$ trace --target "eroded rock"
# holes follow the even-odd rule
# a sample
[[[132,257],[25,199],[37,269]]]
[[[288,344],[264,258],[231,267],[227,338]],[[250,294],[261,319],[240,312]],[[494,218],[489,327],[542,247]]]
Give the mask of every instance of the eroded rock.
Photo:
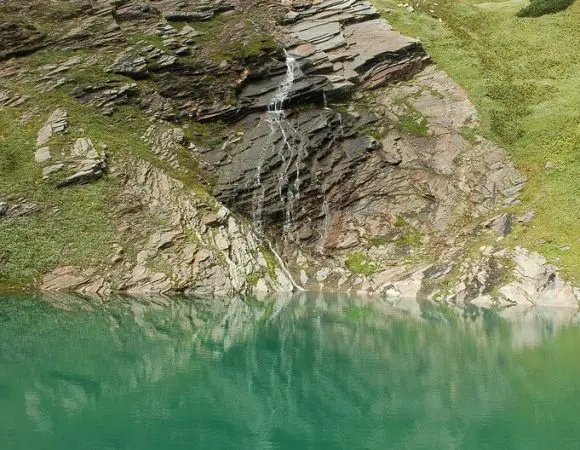
[[[110,70],[115,73],[127,76],[136,80],[148,78],[149,74],[147,67],[147,60],[143,57],[129,50],[119,55]]]
[[[1,21],[0,24],[0,61],[13,57],[26,55],[34,52],[48,45],[47,36],[31,24],[27,24]]]
[[[183,149],[186,142],[185,136],[182,129],[174,127],[165,127],[158,125],[152,125],[147,130],[143,138],[149,146],[154,154],[170,163],[173,167],[178,168],[180,167],[177,157],[177,152],[179,148]]]
[[[61,180],[56,181],[56,186],[60,188],[76,184],[86,184],[101,178],[106,174],[107,168],[107,155],[103,152],[98,151],[94,146],[91,140],[87,138],[78,138],[75,142],[72,150],[66,164],[67,169],[74,172],[74,173]]]
[[[47,120],[44,125],[39,131],[37,135],[37,139],[36,144],[39,147],[45,145],[55,133],[61,133],[65,131],[68,127],[68,123],[67,112],[60,108],[53,111]]]
[[[0,197],[0,220],[15,217],[30,215],[40,212],[39,206],[22,197],[13,196],[4,198]]]

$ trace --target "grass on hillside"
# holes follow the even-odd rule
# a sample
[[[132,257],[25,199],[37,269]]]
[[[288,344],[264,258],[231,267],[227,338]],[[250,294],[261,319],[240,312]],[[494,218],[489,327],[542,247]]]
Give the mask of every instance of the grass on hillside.
[[[68,113],[69,127],[66,133],[54,136],[48,144],[55,161],[59,153],[69,151],[76,137],[89,137],[96,146],[105,144],[113,166],[121,160],[136,157],[146,160],[166,171],[203,196],[207,187],[201,186],[189,172],[177,170],[155,156],[141,138],[150,123],[146,117],[134,107],[122,107],[111,117],[103,116],[90,106],[82,105],[66,93],[70,85],[50,92],[38,94],[35,84],[7,79],[4,87],[32,98],[18,108],[0,108],[0,198],[7,195],[21,196],[39,205],[42,212],[29,216],[0,220],[0,285],[29,285],[38,282],[41,275],[63,264],[82,267],[96,267],[107,258],[117,237],[113,207],[120,186],[115,178],[111,176],[87,185],[58,189],[42,179],[42,166],[34,161],[36,134],[53,110],[62,106]],[[20,64],[33,68],[47,63],[65,60],[72,55],[48,55],[42,52],[20,60]],[[110,77],[100,69],[93,68],[91,73],[77,73],[72,69],[68,74],[77,82],[85,81],[86,76]],[[33,106],[38,110],[28,123],[20,124],[18,119]],[[189,130],[203,138],[207,130],[200,125]],[[178,155],[181,163],[187,167],[191,166],[188,155]]]
[[[506,148],[520,169],[530,179],[521,197],[523,202],[516,212],[531,208],[536,211],[536,219],[528,226],[518,227],[508,241],[511,245],[522,245],[539,251],[559,266],[570,279],[580,280],[580,76],[580,58],[577,53],[580,45],[580,3],[577,2],[564,11],[535,18],[519,18],[516,13],[528,2],[517,0],[479,2],[475,0],[431,0],[412,2],[416,12],[408,13],[393,0],[372,0],[388,21],[404,34],[420,38],[435,62],[466,90],[481,115],[481,133]],[[555,168],[548,170],[544,168],[549,161]]]
[[[518,17],[539,17],[546,14],[550,14],[562,11],[567,8],[575,2],[575,0],[530,0],[530,4],[522,8],[517,14]]]

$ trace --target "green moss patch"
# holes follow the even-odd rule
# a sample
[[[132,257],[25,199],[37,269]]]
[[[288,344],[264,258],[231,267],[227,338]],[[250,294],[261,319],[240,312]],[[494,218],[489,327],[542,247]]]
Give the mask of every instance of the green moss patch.
[[[372,275],[380,270],[380,265],[378,262],[374,261],[362,252],[355,252],[347,255],[345,262],[346,265],[349,270],[354,273],[363,275],[368,276]]]

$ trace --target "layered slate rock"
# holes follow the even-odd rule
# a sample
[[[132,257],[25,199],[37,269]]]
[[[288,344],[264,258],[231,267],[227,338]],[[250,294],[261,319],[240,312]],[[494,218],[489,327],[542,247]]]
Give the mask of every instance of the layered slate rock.
[[[40,207],[23,197],[15,196],[10,196],[6,197],[0,197],[0,220],[34,214],[40,212]]]
[[[54,111],[51,114],[44,125],[39,131],[37,135],[36,146],[42,146],[48,142],[54,134],[61,133],[65,131],[68,127],[67,112],[60,108],[59,108]]]
[[[56,186],[59,188],[77,184],[86,184],[99,179],[103,177],[107,171],[107,154],[103,151],[98,151],[94,146],[91,140],[86,138],[78,138],[75,142],[69,157],[65,164],[67,169],[75,172],[56,182]]]
[[[378,11],[367,2],[356,0],[328,0],[288,12],[284,19],[287,48],[289,55],[296,58],[299,67],[296,82],[289,94],[286,104],[290,106],[300,103],[321,103],[329,100],[346,98],[358,86],[363,89],[379,87],[389,82],[408,78],[428,64],[429,58],[418,41],[404,36],[393,30],[387,22],[379,17]],[[242,89],[237,107],[238,117],[252,112],[266,109],[272,94],[283,77],[282,68],[268,72],[266,77],[250,80]]]
[[[262,226],[281,225],[296,238],[313,243],[327,233],[318,229],[321,222],[330,221],[326,210],[343,211],[359,197],[376,195],[366,191],[373,176],[388,172],[402,160],[390,150],[373,156],[373,151],[380,147],[379,142],[357,131],[377,119],[363,110],[362,118],[336,112],[326,106],[328,101],[349,96],[356,89],[377,88],[386,83],[407,78],[422,68],[429,60],[418,41],[403,36],[391,28],[368,2],[329,0],[291,10],[285,17],[285,33],[292,37],[288,42],[288,58],[294,58],[297,64],[293,72],[293,82],[281,105],[289,111],[296,105],[314,104],[314,109],[289,113],[288,117],[271,112],[254,115],[245,121],[244,129],[251,129],[241,141],[224,149],[207,152],[202,156],[216,167],[218,181],[214,193],[224,203],[254,219]],[[266,76],[249,80],[241,90],[236,112],[230,111],[236,117],[271,109],[280,85],[284,82],[288,68],[274,65]],[[376,172],[367,174],[363,162],[370,159]],[[384,191],[386,186],[376,188]]]
[[[89,104],[97,108],[102,115],[109,116],[113,114],[120,106],[137,103],[139,102],[138,96],[139,92],[136,83],[125,83],[121,81],[106,81],[94,84],[76,87],[70,91],[70,95],[77,99],[81,103]]]
[[[214,193],[222,202],[265,226],[283,227],[288,238],[321,249],[336,251],[363,246],[371,242],[394,242],[401,237],[396,224],[399,217],[404,217],[409,225],[423,233],[445,233],[467,217],[480,217],[503,202],[512,203],[525,181],[506,158],[504,151],[482,137],[472,143],[463,136],[466,129],[477,125],[477,114],[462,90],[440,71],[429,67],[411,81],[374,92],[365,100],[367,106],[353,107],[349,113],[340,113],[329,108],[313,108],[305,111],[289,110],[280,116],[272,112],[249,117],[243,126],[248,131],[242,139],[200,155],[215,167],[218,180]],[[380,257],[391,264],[400,259],[399,246],[393,245],[392,252],[385,246]],[[364,135],[371,128],[377,139]]]
[[[321,218],[323,200],[330,190],[352,176],[357,167],[377,148],[377,142],[366,136],[359,136],[354,129],[353,118],[328,109],[298,112],[279,122],[273,112],[265,116],[254,115],[244,123],[249,130],[241,140],[222,150],[213,150],[201,155],[217,167],[219,180],[214,192],[217,198],[265,226],[300,224]],[[348,204],[350,194],[345,192],[336,203]]]
[[[57,188],[61,188],[73,185],[86,184],[97,180],[105,176],[108,169],[107,156],[103,150],[97,150],[90,139],[86,138],[77,138],[74,143],[71,150],[67,153],[60,153],[58,159],[53,160],[49,147],[40,147],[35,153],[35,161],[44,166],[42,171],[44,180],[54,184]]]
[[[332,84],[331,88],[326,89],[328,96],[343,95],[358,84],[363,88],[375,88],[394,80],[404,79],[414,74],[428,63],[429,59],[418,41],[404,36],[393,30],[387,22],[379,17],[378,11],[367,2],[355,0],[327,0],[308,7],[290,11],[285,18],[285,22],[289,24],[289,32],[300,42],[293,44],[288,51],[298,58],[305,73],[324,73]]]
[[[163,160],[167,161],[170,165],[176,169],[180,167],[177,157],[177,153],[179,149],[183,149],[186,142],[185,136],[182,129],[174,127],[167,127],[160,125],[151,125],[147,130],[143,137],[143,139],[151,149],[153,153]]]
[[[25,24],[10,22],[0,22],[0,61],[17,56],[23,56],[34,52],[48,45],[47,36],[30,24]]]

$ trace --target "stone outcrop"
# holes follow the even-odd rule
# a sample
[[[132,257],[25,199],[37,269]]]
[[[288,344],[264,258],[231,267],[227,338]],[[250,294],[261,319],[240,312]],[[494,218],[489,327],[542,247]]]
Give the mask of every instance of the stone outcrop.
[[[417,40],[406,37],[391,28],[387,22],[380,18],[377,10],[366,1],[337,1],[327,0],[308,7],[290,11],[284,18],[284,22],[289,24],[290,35],[298,40],[288,51],[298,59],[305,73],[324,73],[332,84],[325,90],[328,97],[339,96],[359,85],[363,88],[377,88],[389,82],[410,77],[428,63],[429,59]]]
[[[54,134],[64,132],[68,126],[67,114],[64,110],[59,108],[52,112],[45,124],[39,131],[37,135],[36,145],[39,147],[44,145],[49,142],[49,141]]]
[[[214,193],[222,202],[251,217],[258,215],[265,225],[289,225],[295,239],[319,248],[339,250],[365,244],[377,239],[385,241],[397,230],[393,225],[398,217],[404,217],[422,232],[448,232],[464,218],[482,216],[504,202],[512,202],[525,181],[507,160],[504,151],[483,138],[474,145],[463,137],[463,130],[477,123],[476,111],[466,99],[465,93],[440,71],[430,68],[415,77],[413,81],[371,94],[365,105],[344,114],[325,108],[292,113],[278,123],[270,114],[248,118],[246,128],[251,130],[239,141],[222,150],[213,150],[201,156],[215,166],[219,177]],[[406,131],[411,112],[424,122],[425,131],[420,134]],[[380,127],[378,138],[367,136],[360,131],[371,126]]]
[[[113,292],[124,292],[130,294],[181,292],[187,294],[224,296],[251,291],[293,290],[292,280],[288,277],[286,269],[272,262],[271,250],[267,249],[253,231],[250,225],[232,215],[230,211],[204,194],[197,194],[185,192],[183,184],[145,162],[138,162],[124,168],[125,180],[124,188],[117,202],[117,212],[121,217],[119,224],[120,233],[129,233],[132,241],[137,241],[139,252],[132,256],[123,250],[124,243],[117,244],[113,250],[109,269],[103,274],[95,275],[95,270],[70,267],[60,268],[47,275],[43,282],[43,290],[73,290],[92,295],[101,295]],[[156,223],[158,227],[151,229],[150,223]]]
[[[137,102],[138,89],[136,83],[128,83],[114,81],[98,83],[93,85],[78,86],[70,92],[71,96],[78,99],[79,102],[88,104],[98,108],[99,112],[106,116],[110,116],[121,106],[132,104]]]
[[[65,261],[44,278],[44,290],[73,290],[101,296],[117,291],[132,293],[178,293],[224,296],[240,293],[305,289],[371,293],[391,298],[429,298],[461,305],[499,306],[520,305],[576,305],[578,295],[539,254],[502,248],[501,242],[519,224],[525,225],[535,218],[532,211],[517,217],[503,207],[516,205],[525,182],[502,149],[477,134],[478,116],[463,90],[431,62],[419,41],[396,32],[369,2],[360,0],[236,1],[206,0],[194,3],[175,0],[76,1],[61,10],[48,0],[40,0],[39,6],[10,0],[0,5],[0,75],[7,83],[0,91],[0,107],[18,111],[20,125],[35,121],[39,131],[29,149],[39,174],[55,189],[88,184],[110,175],[115,198],[108,199],[119,239],[111,245],[109,258],[92,267],[73,267]],[[31,104],[34,95],[67,95],[84,105],[83,111],[130,121],[139,150],[107,148],[95,139],[103,135],[75,125],[75,107],[68,112],[56,105]],[[0,200],[0,218],[43,212],[43,208],[19,196]],[[48,64],[20,65],[18,57],[45,49],[58,56]],[[29,19],[35,6],[47,25],[40,32]],[[481,237],[486,243],[473,257],[473,242]]]
[[[79,138],[75,140],[69,153],[59,152],[58,157],[54,158],[48,145],[54,134],[65,132],[69,125],[67,112],[59,108],[53,112],[38,133],[36,142],[37,148],[34,154],[34,161],[43,166],[42,173],[44,179],[49,181],[59,188],[79,184],[86,184],[99,179],[105,175],[108,169],[107,156],[104,150],[97,150],[89,138]]]
[[[268,123],[268,117],[260,116],[249,117],[246,128],[250,130],[240,140],[223,149],[212,151],[201,155],[216,167],[219,177],[214,193],[218,199],[266,226],[286,224],[291,225],[304,223],[321,218],[323,201],[331,189],[344,182],[346,178],[352,177],[357,167],[377,149],[378,143],[370,137],[356,135],[356,121],[353,117],[330,110],[312,110],[297,113],[279,124]],[[348,203],[348,198],[336,199],[337,209],[340,202]]]
[[[0,61],[17,56],[23,56],[34,52],[46,46],[46,35],[38,30],[33,25],[8,22],[0,22]]]
[[[41,211],[39,206],[22,197],[10,196],[8,197],[0,197],[0,220],[14,217],[18,217],[38,213]]]
[[[94,146],[91,140],[86,138],[78,138],[75,142],[69,158],[64,162],[64,168],[68,171],[72,171],[73,173],[57,181],[55,185],[59,188],[77,184],[86,184],[103,177],[106,173],[108,168],[107,161],[107,154],[103,151],[98,151]]]
[[[179,149],[185,149],[186,140],[183,130],[179,128],[165,127],[157,125],[152,125],[147,130],[143,138],[145,142],[149,145],[153,153],[170,164],[175,168],[179,168],[180,167],[177,156]]]

